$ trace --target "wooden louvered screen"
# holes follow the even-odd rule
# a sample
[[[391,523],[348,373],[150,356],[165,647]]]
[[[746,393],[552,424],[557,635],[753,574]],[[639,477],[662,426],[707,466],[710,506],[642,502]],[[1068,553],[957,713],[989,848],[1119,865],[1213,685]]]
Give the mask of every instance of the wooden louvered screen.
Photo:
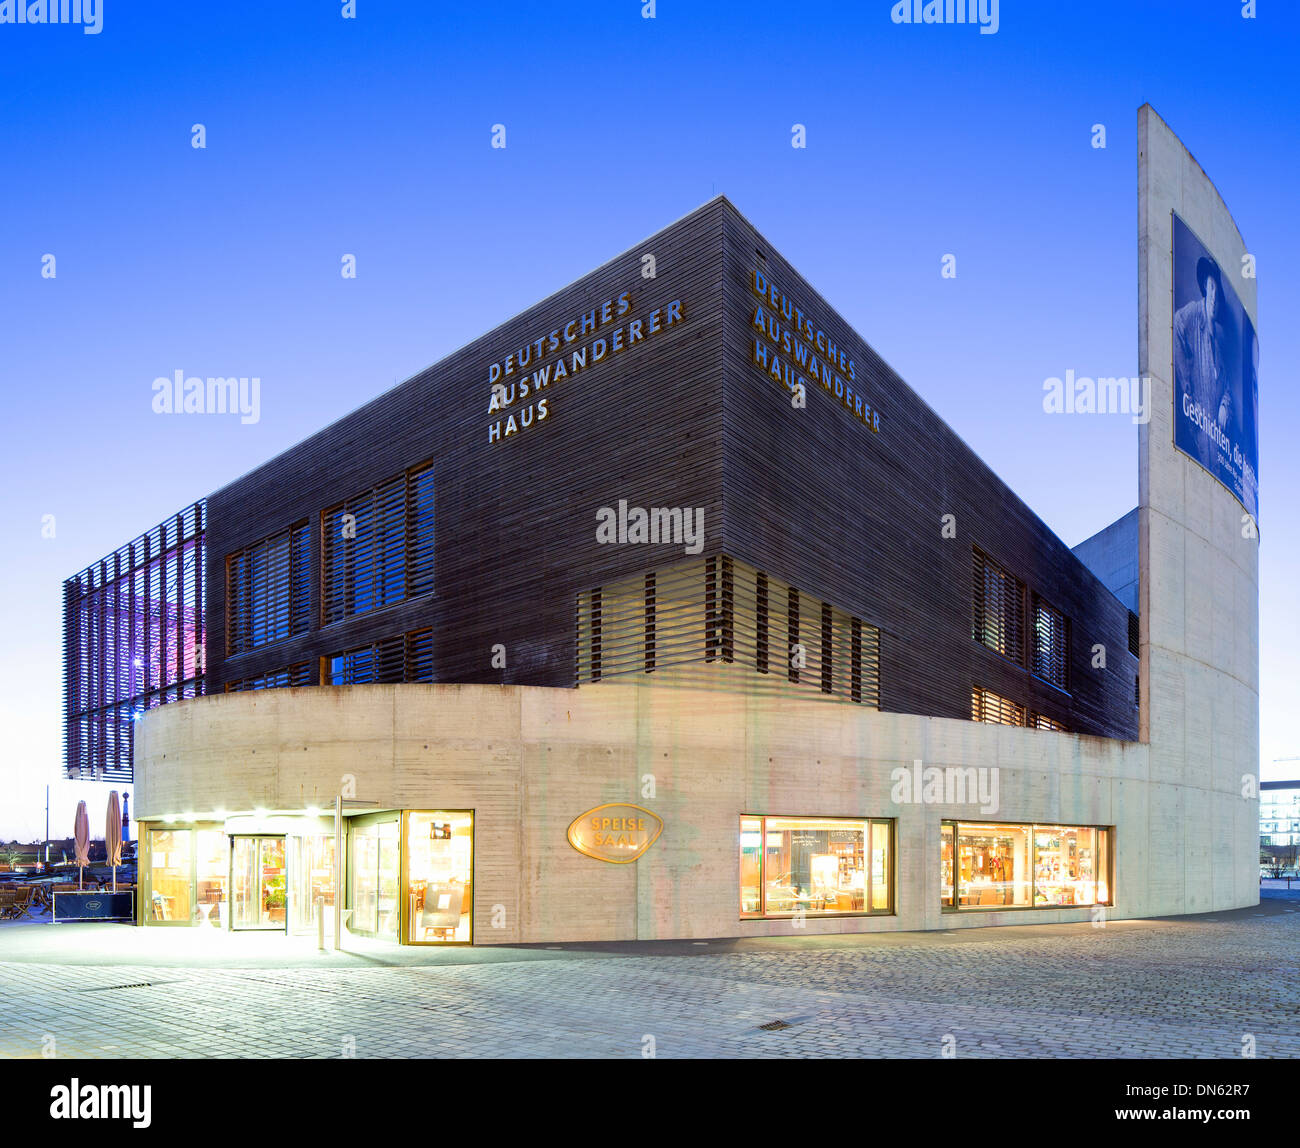
[[[873,626],[726,556],[685,562],[604,585],[577,596],[577,679],[580,684],[626,675],[654,675],[678,684],[836,697],[878,707],[879,694],[879,633]],[[775,620],[769,606],[780,603]]]
[[[1129,610],[1128,617],[1128,650],[1135,657],[1140,657],[1140,625],[1138,615]]]
[[[979,687],[974,687],[972,693],[972,719],[980,722],[1019,726],[1025,726],[1028,721],[1028,714],[1025,707],[993,692]]]
[[[578,681],[589,682],[629,672],[656,672],[698,660],[717,658],[722,650],[722,614],[717,604],[721,585],[715,570],[711,583],[704,561],[695,561],[609,584],[578,596]]]
[[[1030,724],[1033,728],[1063,732],[1068,732],[1068,728],[1062,723],[1058,721],[1040,713],[1035,712],[1031,714]]]
[[[1068,727],[1056,720],[986,689],[974,687],[972,691],[972,719],[980,722],[1018,726],[1069,733]]]
[[[786,635],[785,650],[788,680],[796,685],[800,680],[800,671],[808,666],[807,650],[805,645],[801,640],[799,594],[796,588],[786,587]]]
[[[299,662],[279,670],[269,672],[260,676],[228,682],[225,687],[226,692],[235,692],[288,687],[309,686],[313,684],[312,664],[308,662]]]
[[[973,549],[973,638],[998,653],[1023,666],[1026,662],[1024,585],[978,550]]]
[[[1031,671],[1038,677],[1063,691],[1068,689],[1069,637],[1069,624],[1064,615],[1034,594],[1033,662]]]
[[[309,526],[303,523],[227,556],[226,563],[227,585],[227,654],[236,655],[306,631],[310,625],[311,561]]]
[[[433,588],[434,564],[434,493],[433,468],[427,465],[405,473],[322,513],[322,624],[327,624],[430,592]]]
[[[322,685],[387,684],[433,682],[433,632],[429,628],[386,639],[324,658],[322,668]]]

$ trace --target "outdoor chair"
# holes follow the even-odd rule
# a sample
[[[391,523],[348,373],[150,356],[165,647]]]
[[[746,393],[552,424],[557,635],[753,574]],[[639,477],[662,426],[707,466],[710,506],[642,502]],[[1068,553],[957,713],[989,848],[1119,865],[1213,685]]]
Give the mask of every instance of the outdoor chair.
[[[8,904],[3,915],[10,919],[16,919],[27,915],[31,908],[36,891],[35,887],[28,886],[11,891],[6,891]]]

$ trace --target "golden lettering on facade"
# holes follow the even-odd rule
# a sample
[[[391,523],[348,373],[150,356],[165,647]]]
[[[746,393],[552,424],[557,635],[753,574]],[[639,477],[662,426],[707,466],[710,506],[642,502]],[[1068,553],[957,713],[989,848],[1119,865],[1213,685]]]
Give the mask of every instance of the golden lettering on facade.
[[[581,815],[570,824],[567,834],[570,844],[578,851],[591,858],[623,865],[635,861],[656,841],[663,829],[663,820],[650,811],[635,805],[614,803],[600,806]]]

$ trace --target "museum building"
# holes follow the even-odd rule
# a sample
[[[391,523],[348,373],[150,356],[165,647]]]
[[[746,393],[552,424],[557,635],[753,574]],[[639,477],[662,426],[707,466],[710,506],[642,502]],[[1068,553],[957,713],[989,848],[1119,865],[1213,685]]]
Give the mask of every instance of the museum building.
[[[1140,374],[1151,377],[1153,418],[1138,429],[1139,507],[1072,552],[966,445],[723,196],[715,199],[65,582],[66,773],[132,785],[139,842],[140,924],[314,933],[324,915],[354,933],[416,944],[691,938],[934,928],[1189,913],[1255,903],[1258,804],[1240,792],[1258,750],[1258,540],[1242,538],[1235,494],[1174,445],[1169,285],[1175,212],[1226,267],[1239,265],[1244,243],[1209,181],[1154,112],[1140,111]],[[1254,281],[1240,288],[1253,321]]]

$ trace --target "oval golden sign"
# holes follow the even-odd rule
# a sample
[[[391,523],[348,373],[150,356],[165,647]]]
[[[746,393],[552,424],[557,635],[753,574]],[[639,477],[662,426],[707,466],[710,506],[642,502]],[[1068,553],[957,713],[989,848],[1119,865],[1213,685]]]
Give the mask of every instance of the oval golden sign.
[[[571,823],[567,832],[568,841],[578,851],[592,858],[612,863],[623,864],[634,862],[656,841],[663,829],[663,821],[653,812],[635,805],[614,803],[599,806],[584,813]]]

